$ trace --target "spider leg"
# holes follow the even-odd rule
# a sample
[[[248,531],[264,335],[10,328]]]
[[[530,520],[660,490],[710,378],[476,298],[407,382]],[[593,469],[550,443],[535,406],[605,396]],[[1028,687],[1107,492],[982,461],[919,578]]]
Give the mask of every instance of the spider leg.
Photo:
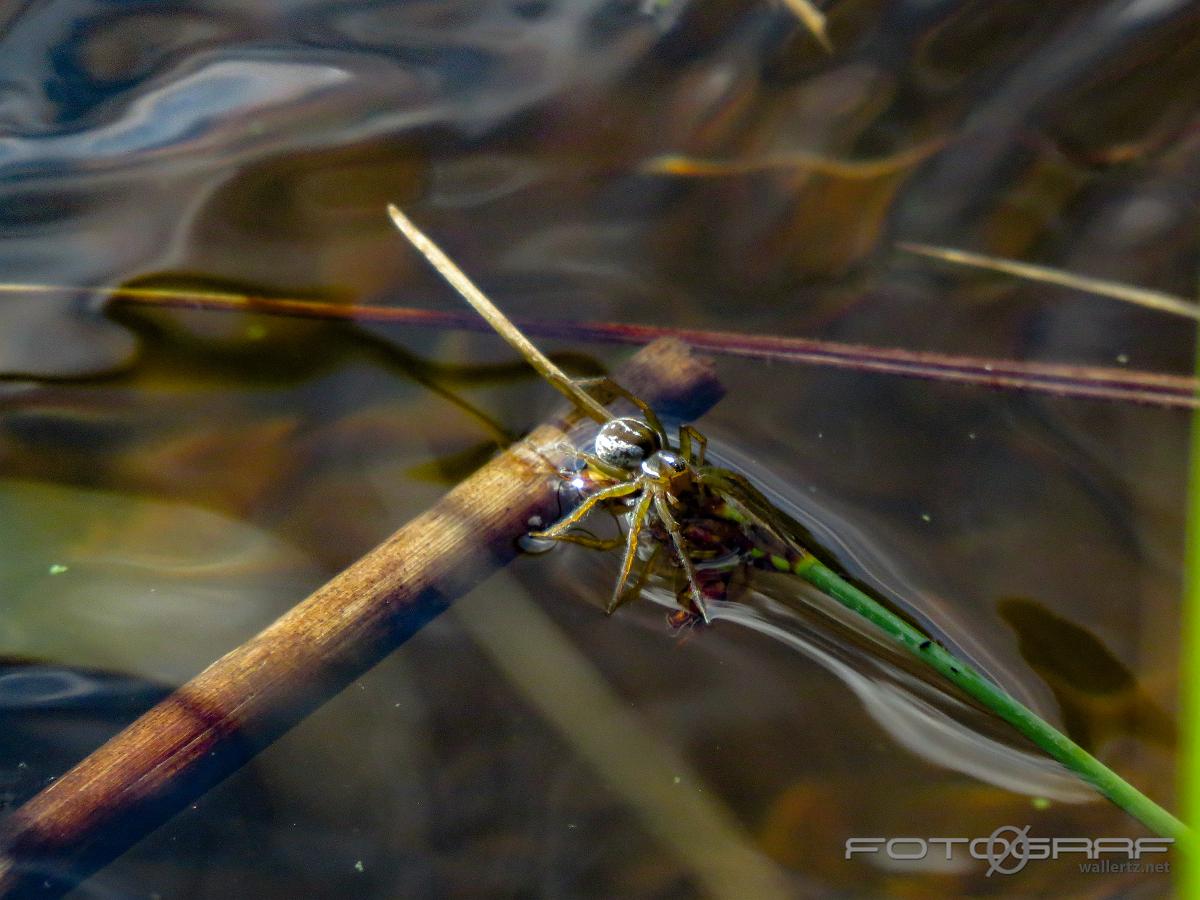
[[[603,551],[610,551],[622,545],[623,541],[621,538],[604,539],[591,536],[566,533],[547,537],[546,539],[577,544],[591,549]],[[531,535],[536,537],[539,535]]]
[[[618,480],[623,480],[628,477],[628,473],[622,469],[605,462],[596,455],[575,449],[574,455],[578,458],[583,460],[590,467],[611,479]]]
[[[576,382],[581,387],[589,388],[596,387],[608,389],[616,395],[628,401],[638,408],[651,428],[657,433],[664,448],[669,448],[670,444],[667,434],[660,420],[652,409],[647,403],[619,384],[606,376],[600,376],[592,378],[582,379]]]
[[[636,492],[641,486],[640,481],[632,480],[605,488],[591,495],[572,513],[549,528],[543,531],[530,533],[533,538],[557,538],[569,528],[581,520],[599,503],[606,500],[613,499]]]
[[[690,596],[697,611],[706,623],[710,622],[703,596],[700,590],[695,570],[687,550],[680,526],[671,513],[661,488],[657,490],[653,490],[655,508],[671,538],[687,578]]]
[[[744,479],[729,472],[709,467],[698,467],[697,478],[720,501],[735,512],[735,520],[755,527],[783,543],[795,557],[796,561],[814,558],[813,554],[805,547],[797,536],[799,525],[773,507],[768,499]]]
[[[655,543],[649,557],[641,567],[636,579],[632,585],[609,611],[614,611],[626,602],[639,597],[654,567],[662,548],[661,543]]]
[[[627,471],[607,463],[596,455],[580,450],[568,442],[561,441],[553,447],[558,452],[577,460],[581,459],[589,466],[612,480],[619,481],[627,480],[628,475]]]
[[[653,499],[653,491],[645,490],[633,511],[627,536],[625,553],[622,562],[621,570],[606,611],[610,613],[620,605],[624,596],[624,590],[636,561],[639,539],[650,510]]]
[[[707,443],[707,439],[704,435],[691,425],[682,425],[679,430],[679,443],[681,455],[693,465],[698,466],[704,465]]]

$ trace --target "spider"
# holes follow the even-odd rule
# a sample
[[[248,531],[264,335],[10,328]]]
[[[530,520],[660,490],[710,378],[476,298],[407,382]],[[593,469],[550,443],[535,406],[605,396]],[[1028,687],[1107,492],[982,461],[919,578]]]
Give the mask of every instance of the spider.
[[[530,537],[570,542],[601,550],[617,549],[623,539],[601,539],[569,531],[600,504],[625,510],[629,524],[620,574],[606,609],[610,613],[638,594],[668,540],[675,559],[685,576],[687,597],[671,620],[678,625],[697,617],[710,622],[705,596],[722,596],[731,571],[745,563],[800,573],[817,561],[803,546],[804,529],[781,512],[740,474],[705,463],[707,439],[691,425],[681,425],[674,447],[656,412],[633,393],[608,378],[576,380],[566,375],[499,310],[449,257],[394,205],[387,207],[394,224],[450,284],[554,387],[570,399],[580,411],[601,425],[591,454],[568,446],[568,453],[584,461],[590,481],[603,485],[560,521]],[[631,402],[643,417],[616,417],[587,389],[601,389]],[[650,552],[640,573],[628,587],[645,537]]]
[[[609,378],[576,381],[582,387],[603,387],[636,405],[645,418],[623,417],[609,419],[600,429],[594,443],[594,454],[570,448],[572,455],[584,461],[595,481],[613,482],[589,495],[578,508],[548,529],[530,534],[535,538],[570,542],[601,550],[615,549],[623,542],[619,539],[605,540],[568,532],[599,505],[619,502],[629,510],[624,554],[619,575],[605,612],[611,613],[638,593],[660,550],[656,544],[632,590],[626,590],[633,573],[646,526],[660,524],[670,538],[676,557],[685,574],[692,611],[709,621],[703,590],[693,560],[693,549],[685,538],[679,517],[690,512],[695,493],[702,489],[709,468],[704,462],[707,439],[691,425],[680,426],[677,447],[673,447],[659,418],[647,404]]]
[[[675,447],[655,412],[639,398],[609,378],[576,381],[581,388],[599,388],[635,404],[643,417],[610,418],[599,430],[591,453],[565,448],[585,465],[588,482],[599,485],[575,510],[546,530],[532,533],[530,537],[576,543],[597,550],[613,550],[625,543],[621,569],[605,611],[609,614],[639,594],[667,540],[686,581],[679,608],[668,618],[676,627],[699,620],[710,623],[706,600],[724,596],[731,573],[742,564],[796,572],[816,561],[806,547],[808,534],[737,473],[706,463],[707,438],[692,425],[681,425]],[[626,513],[629,528],[624,538],[602,539],[570,531],[599,506],[611,509],[615,504]],[[644,542],[650,545],[639,575],[633,575]]]

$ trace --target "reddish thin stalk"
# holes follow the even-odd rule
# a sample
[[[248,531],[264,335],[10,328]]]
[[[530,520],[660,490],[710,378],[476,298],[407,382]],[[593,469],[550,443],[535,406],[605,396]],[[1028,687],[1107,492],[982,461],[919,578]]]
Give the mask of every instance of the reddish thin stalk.
[[[574,322],[515,318],[520,329],[532,337],[645,345],[661,337],[675,337],[700,350],[747,358],[825,366],[1001,389],[1024,390],[1065,396],[1128,402],[1180,409],[1200,409],[1200,380],[1194,377],[1106,367],[987,358],[826,341],[817,339],[606,322]],[[149,296],[117,289],[111,294],[118,302],[144,305],[246,312],[296,317],[401,324],[409,326],[491,332],[490,326],[473,313],[445,312],[409,308],[256,297],[213,296],[201,292],[165,291]]]

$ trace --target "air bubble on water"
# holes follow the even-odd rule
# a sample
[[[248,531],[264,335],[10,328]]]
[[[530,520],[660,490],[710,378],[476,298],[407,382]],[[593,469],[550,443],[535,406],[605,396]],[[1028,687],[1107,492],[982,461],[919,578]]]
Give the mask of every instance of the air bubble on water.
[[[536,538],[528,534],[524,534],[517,541],[517,546],[522,552],[530,554],[540,554],[545,553],[552,549],[556,542],[550,539],[540,538]]]

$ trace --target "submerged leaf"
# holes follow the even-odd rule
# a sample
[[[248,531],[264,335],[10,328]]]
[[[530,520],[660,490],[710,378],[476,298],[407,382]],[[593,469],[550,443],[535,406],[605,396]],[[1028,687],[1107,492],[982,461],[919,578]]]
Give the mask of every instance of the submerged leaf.
[[[6,553],[0,563],[0,596],[4,596],[5,614],[0,624],[0,643],[5,653],[120,671],[169,683],[187,679],[236,644],[252,635],[320,578],[316,570],[300,553],[264,531],[195,506],[104,492],[9,480],[0,483],[0,530],[4,535]],[[49,561],[68,566],[66,573],[48,574]]]
[[[1094,635],[1083,627],[1052,612],[1036,601],[1023,598],[1004,598],[998,604],[999,614],[1017,633],[1021,655],[1044,680],[1059,702],[1067,732],[1085,748],[1092,749],[1108,737],[1123,733],[1161,744],[1172,745],[1176,738],[1176,729],[1171,717],[1141,689],[1134,674]]]

